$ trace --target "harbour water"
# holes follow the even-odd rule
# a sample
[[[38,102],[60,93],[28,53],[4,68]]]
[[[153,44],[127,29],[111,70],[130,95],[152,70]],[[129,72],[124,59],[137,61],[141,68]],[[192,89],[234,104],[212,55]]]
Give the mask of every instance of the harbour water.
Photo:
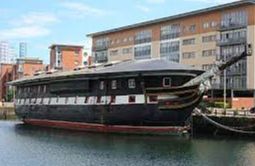
[[[116,166],[120,165],[127,166],[134,166],[138,165],[145,166],[157,165],[161,166],[178,165],[184,166],[187,165],[206,166],[248,165],[255,165],[255,143],[254,139],[240,139],[225,137],[218,138],[206,137],[198,137],[190,139],[182,137],[166,136],[148,136],[126,135],[105,134],[93,133],[77,132],[44,128],[27,126],[17,121],[0,121],[0,166],[30,166],[34,165],[39,166],[51,165],[58,166],[74,166],[78,165],[91,166]]]

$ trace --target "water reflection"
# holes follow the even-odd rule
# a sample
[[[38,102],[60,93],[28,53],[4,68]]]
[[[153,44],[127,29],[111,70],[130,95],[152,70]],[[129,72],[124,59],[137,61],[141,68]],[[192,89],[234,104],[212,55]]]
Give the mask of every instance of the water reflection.
[[[196,138],[191,140],[181,137],[157,136],[118,135],[93,133],[77,132],[29,126],[14,122],[0,122],[0,161],[3,161],[5,165],[157,165],[237,165],[247,165],[254,164],[255,148],[255,143],[251,140],[237,140],[226,138],[217,139],[203,138]]]

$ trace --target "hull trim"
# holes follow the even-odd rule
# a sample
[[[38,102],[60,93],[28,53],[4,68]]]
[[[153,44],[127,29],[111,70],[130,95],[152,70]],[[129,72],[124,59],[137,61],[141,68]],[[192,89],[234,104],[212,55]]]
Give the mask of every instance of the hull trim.
[[[188,126],[140,126],[120,125],[108,125],[91,123],[77,122],[62,121],[56,120],[36,119],[25,119],[22,121],[26,124],[28,124],[38,126],[56,128],[62,129],[66,129],[80,131],[95,132],[108,133],[112,133],[133,134],[142,134],[163,135],[169,135],[180,134],[184,133],[190,129],[190,127]]]

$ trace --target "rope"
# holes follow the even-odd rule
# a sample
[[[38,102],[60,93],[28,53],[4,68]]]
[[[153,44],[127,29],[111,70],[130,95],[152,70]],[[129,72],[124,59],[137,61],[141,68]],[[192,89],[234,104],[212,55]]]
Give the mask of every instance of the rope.
[[[224,125],[221,124],[211,119],[200,111],[198,108],[195,108],[194,111],[198,114],[200,115],[206,120],[210,123],[217,127],[219,127],[226,130],[238,133],[245,134],[255,134],[255,131],[249,131],[241,130],[234,128]]]

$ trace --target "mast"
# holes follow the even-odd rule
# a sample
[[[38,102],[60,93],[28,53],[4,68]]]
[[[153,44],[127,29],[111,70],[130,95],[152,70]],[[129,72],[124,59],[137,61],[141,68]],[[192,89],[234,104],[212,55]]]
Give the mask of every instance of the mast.
[[[241,55],[232,57],[231,59],[225,62],[220,62],[222,63],[218,64],[210,70],[198,76],[184,84],[183,86],[190,86],[199,84],[203,83],[207,81],[211,78],[215,76],[221,71],[225,70],[228,67],[234,64],[244,58],[252,55],[252,48],[251,44],[248,44],[245,48],[245,50]]]

